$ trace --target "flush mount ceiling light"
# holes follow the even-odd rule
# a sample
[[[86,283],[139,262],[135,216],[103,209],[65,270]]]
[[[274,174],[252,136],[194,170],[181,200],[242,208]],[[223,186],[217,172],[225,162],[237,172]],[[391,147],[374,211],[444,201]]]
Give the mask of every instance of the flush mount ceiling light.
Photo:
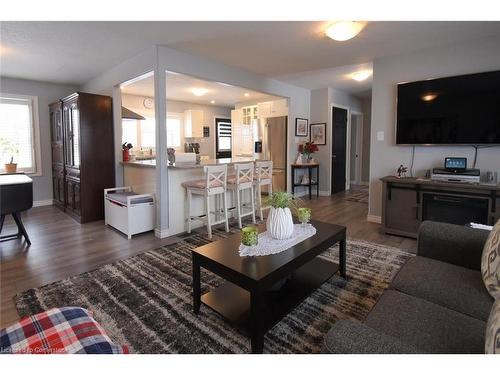
[[[337,21],[339,22],[334,22],[328,25],[325,32],[328,37],[334,40],[339,41],[345,41],[350,39],[354,37],[361,32],[365,25],[365,23],[354,21]]]
[[[244,94],[245,97],[249,97],[251,95],[248,93],[244,93]]]
[[[215,104],[215,101],[213,100],[210,101],[211,104]]]
[[[371,76],[372,74],[372,70],[360,70],[362,71],[358,71],[351,74],[350,77],[356,81],[360,82],[365,80]]]
[[[427,93],[429,94],[422,95],[421,98],[424,101],[428,102],[433,100],[437,98],[438,95],[434,93]]]
[[[208,89],[204,88],[192,88],[188,90],[197,97],[202,96],[208,93],[209,91]]]

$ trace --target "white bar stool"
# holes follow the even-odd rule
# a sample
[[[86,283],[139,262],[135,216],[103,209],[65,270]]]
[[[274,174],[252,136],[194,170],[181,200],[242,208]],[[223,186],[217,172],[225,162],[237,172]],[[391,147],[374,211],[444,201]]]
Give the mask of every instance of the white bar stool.
[[[254,182],[256,187],[255,191],[257,203],[257,208],[259,211],[260,221],[264,220],[263,215],[263,210],[271,208],[270,206],[262,207],[262,186],[268,186],[268,194],[272,194],[272,183],[273,161],[255,161],[255,175]]]
[[[187,232],[191,234],[191,220],[198,220],[206,223],[208,234],[208,238],[212,240],[212,230],[211,226],[218,224],[225,223],[225,228],[226,232],[229,232],[229,227],[227,209],[226,193],[227,189],[227,166],[204,166],[205,179],[200,180],[188,181],[181,184],[187,189],[187,206],[188,228]],[[191,216],[191,200],[193,194],[205,197],[205,216]],[[216,221],[216,219],[212,222],[211,216],[212,212],[216,218],[222,213],[215,211],[211,211],[210,206],[210,197],[222,196],[223,205],[222,220]]]
[[[253,223],[255,223],[255,208],[254,185],[254,163],[245,163],[243,164],[235,164],[235,175],[228,177],[228,183],[227,188],[232,191],[235,198],[235,208],[237,215],[239,228],[242,229],[242,218],[251,215]],[[245,190],[250,190],[250,204],[242,202],[242,195]],[[250,211],[243,213],[243,209],[249,207]]]

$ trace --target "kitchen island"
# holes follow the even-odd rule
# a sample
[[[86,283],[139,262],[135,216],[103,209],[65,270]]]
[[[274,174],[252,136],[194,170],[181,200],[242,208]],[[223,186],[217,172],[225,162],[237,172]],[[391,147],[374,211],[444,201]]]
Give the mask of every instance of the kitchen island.
[[[228,165],[228,174],[232,174],[234,170],[233,164],[253,162],[258,159],[250,157],[236,157],[231,158],[202,160],[196,163],[186,162],[175,163],[168,166],[169,215],[169,225],[168,236],[175,235],[186,231],[187,227],[187,214],[186,207],[187,197],[186,190],[181,184],[186,181],[203,179],[204,175],[204,166],[219,165]],[[155,171],[156,165],[155,160],[122,162],[124,169],[124,185],[132,187],[135,192],[140,193],[154,193],[156,190],[156,175]],[[191,209],[193,214],[204,215],[204,206],[203,199],[196,199],[196,197],[192,200]],[[232,194],[228,191],[227,196],[227,202],[229,208],[234,206]],[[192,221],[192,227],[195,228],[204,225],[198,221]],[[250,197],[244,195],[243,200],[248,202]],[[211,202],[211,207],[216,207],[215,202]]]

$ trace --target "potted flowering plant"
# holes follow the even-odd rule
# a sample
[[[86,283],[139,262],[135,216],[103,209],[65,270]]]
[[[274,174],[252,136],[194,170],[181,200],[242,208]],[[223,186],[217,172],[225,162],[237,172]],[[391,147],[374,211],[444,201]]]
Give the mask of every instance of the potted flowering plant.
[[[306,142],[304,143],[299,145],[299,149],[298,149],[300,153],[306,156],[307,161],[310,161],[311,159],[311,154],[318,151],[319,150],[317,145],[311,142]]]
[[[130,152],[129,150],[133,148],[132,144],[126,142],[122,144],[123,157],[123,161],[126,162],[130,160]]]

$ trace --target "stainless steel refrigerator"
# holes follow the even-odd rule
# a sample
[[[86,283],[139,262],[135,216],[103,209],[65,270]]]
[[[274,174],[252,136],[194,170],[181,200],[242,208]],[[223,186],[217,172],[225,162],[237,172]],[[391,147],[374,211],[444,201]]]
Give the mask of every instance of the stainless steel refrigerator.
[[[262,120],[264,123],[263,158],[268,159],[273,161],[273,191],[286,191],[287,148],[287,116],[270,118]]]

